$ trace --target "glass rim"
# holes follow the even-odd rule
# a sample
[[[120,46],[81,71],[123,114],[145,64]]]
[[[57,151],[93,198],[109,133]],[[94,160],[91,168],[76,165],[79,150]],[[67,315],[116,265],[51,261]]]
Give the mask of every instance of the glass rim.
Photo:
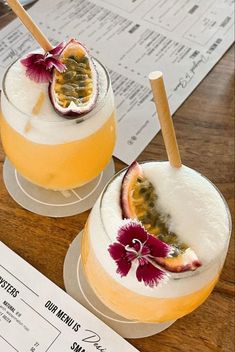
[[[216,262],[221,253],[227,248],[227,244],[230,240],[232,231],[232,220],[230,210],[226,201],[223,195],[217,187],[217,186],[212,183],[207,177],[203,175],[199,172],[194,169],[190,168],[210,183],[218,193],[224,203],[228,219],[229,228],[228,235],[228,240],[226,243],[225,247],[223,247],[217,256],[204,265],[200,267],[193,271],[188,271],[180,273],[169,272],[170,276],[169,279],[180,280],[180,279],[192,277],[198,275],[203,272],[207,270],[214,262]],[[106,235],[110,240],[110,244],[113,243],[113,240],[108,233],[106,229],[102,213],[102,205],[105,193],[113,181],[121,174],[127,170],[129,166],[127,166],[116,173],[108,182],[105,186],[102,192],[100,199],[99,208],[99,212],[102,225]],[[166,160],[155,160],[152,159],[148,160],[138,161],[139,165],[140,164],[155,162],[169,162]]]
[[[51,125],[58,124],[65,125],[74,123],[79,124],[90,119],[90,118],[101,110],[105,104],[106,99],[110,91],[111,87],[111,80],[110,75],[105,65],[104,65],[96,58],[92,56],[92,59],[99,64],[102,68],[104,72],[106,77],[107,87],[105,93],[103,97],[99,102],[95,104],[94,108],[86,114],[83,115],[79,117],[73,118],[66,118],[62,116],[55,112],[61,119],[58,119],[58,121],[54,121],[38,119],[34,122],[45,124],[53,124]],[[6,81],[7,75],[12,66],[20,59],[19,57],[13,62],[12,62],[5,72],[2,81],[2,92],[4,96],[7,100],[10,105],[15,109],[23,116],[27,118],[27,119],[32,117],[33,116],[28,113],[26,113],[22,111],[13,103],[7,93],[6,88]]]

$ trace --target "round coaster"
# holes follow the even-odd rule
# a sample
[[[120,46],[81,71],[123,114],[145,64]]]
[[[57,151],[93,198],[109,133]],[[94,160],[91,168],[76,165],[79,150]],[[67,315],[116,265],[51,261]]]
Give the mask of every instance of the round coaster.
[[[153,335],[166,329],[175,322],[173,321],[158,324],[150,323],[142,323],[135,321],[128,320],[114,312],[104,305],[96,295],[87,281],[82,268],[80,249],[80,245],[82,232],[81,231],[71,244],[65,258],[64,265],[64,282],[67,293],[100,319],[124,338],[141,338]]]
[[[5,185],[9,193],[14,200],[25,209],[40,215],[52,217],[65,217],[75,215],[84,212],[92,207],[109,179],[113,176],[115,172],[113,159],[111,159],[109,163],[102,173],[89,183],[81,187],[65,191],[58,191],[48,190],[33,184],[24,178],[17,172],[8,159],[6,159],[3,168],[3,177]]]

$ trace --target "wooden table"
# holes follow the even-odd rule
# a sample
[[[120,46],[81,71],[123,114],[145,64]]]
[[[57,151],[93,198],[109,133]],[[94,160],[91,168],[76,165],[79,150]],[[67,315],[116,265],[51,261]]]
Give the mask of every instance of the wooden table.
[[[199,171],[210,179],[221,191],[225,197],[232,213],[234,212],[234,195],[233,191],[234,171],[234,110],[233,106],[234,80],[233,66],[234,58],[234,46],[225,55],[198,87],[173,116],[182,158],[185,164]],[[4,153],[1,147],[0,152],[0,239],[13,250],[56,284],[64,290],[63,275],[63,262],[70,243],[84,226],[89,212],[67,218],[56,219],[39,216],[25,210],[15,203],[8,194],[3,183],[2,172]],[[172,351],[193,352],[201,352],[218,351],[229,352],[234,351],[234,320],[233,313],[234,275],[234,238],[232,238],[226,262],[219,282],[213,292],[204,304],[191,314],[179,320],[167,330],[157,335],[143,339],[129,340],[133,345],[142,352],[168,352]],[[165,160],[166,154],[161,133],[159,133],[152,141],[137,160],[144,160],[150,158]],[[121,169],[124,165],[121,161],[115,160],[116,170]],[[12,16],[7,16],[0,26],[8,22]]]

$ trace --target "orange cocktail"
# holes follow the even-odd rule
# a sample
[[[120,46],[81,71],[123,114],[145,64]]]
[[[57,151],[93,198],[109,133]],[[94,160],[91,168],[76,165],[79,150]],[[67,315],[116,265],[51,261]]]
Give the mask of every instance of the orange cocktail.
[[[41,83],[35,83],[26,76],[23,67],[19,61],[15,62],[7,71],[4,78],[1,106],[1,137],[4,149],[8,158],[20,174],[33,183],[48,189],[59,190],[65,190],[81,186],[95,178],[105,167],[111,158],[115,143],[116,133],[115,112],[113,94],[109,76],[104,66],[95,60],[96,67],[99,75],[99,81],[98,85],[99,93],[97,102],[92,110],[78,118],[68,120],[61,116],[53,109],[47,92],[49,84]]]
[[[112,310],[125,318],[142,322],[152,322],[159,323],[175,320],[191,312],[204,302],[213,289],[219,277],[226,254],[231,230],[230,215],[224,200],[216,188],[205,178],[193,170],[183,166],[179,169],[173,169],[168,162],[148,162],[140,164],[147,181],[136,180],[144,185],[145,191],[138,193],[131,180],[133,173],[125,177],[132,188],[130,198],[134,199],[137,208],[136,213],[139,222],[150,230],[153,236],[171,247],[174,251],[166,258],[156,258],[151,255],[151,246],[147,247],[145,242],[141,243],[134,238],[133,247],[124,243],[120,240],[119,246],[123,251],[119,258],[110,255],[109,250],[110,246],[119,241],[116,236],[119,231],[123,221],[127,223],[130,220],[122,220],[123,208],[130,206],[122,200],[126,185],[123,171],[113,178],[93,208],[88,220],[83,234],[82,247],[82,260],[85,273],[91,286],[99,298]],[[152,264],[153,262],[168,276],[168,280],[161,280],[155,285],[149,285],[148,279],[142,281],[137,279],[141,265]],[[157,211],[161,213],[161,218],[157,225],[151,228],[151,216],[156,216],[156,211],[146,214],[149,210],[147,206],[141,207],[141,193],[144,194],[146,202],[150,204],[154,187],[157,196],[152,197],[156,200]],[[144,261],[140,266],[140,253],[146,245]],[[127,264],[131,266],[127,275],[124,268]],[[170,230],[166,231],[168,225]],[[165,223],[164,227],[161,222]]]

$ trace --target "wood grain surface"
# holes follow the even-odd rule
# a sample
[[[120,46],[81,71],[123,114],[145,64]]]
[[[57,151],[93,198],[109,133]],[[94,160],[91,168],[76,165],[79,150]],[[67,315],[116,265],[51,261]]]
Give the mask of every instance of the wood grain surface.
[[[182,159],[184,164],[199,171],[210,179],[220,190],[227,201],[232,214],[234,213],[234,47],[232,47],[173,116]],[[15,203],[8,194],[3,183],[2,172],[4,153],[1,146],[0,151],[0,239],[13,250],[56,284],[64,289],[62,272],[64,259],[70,243],[84,226],[87,218],[88,212],[73,217],[56,219],[39,216],[25,210]],[[232,236],[226,262],[220,279],[213,292],[203,305],[189,315],[179,320],[167,330],[157,335],[143,339],[129,340],[134,346],[142,352],[212,352],[234,352],[234,236]],[[166,154],[161,133],[159,133],[151,142],[138,159],[143,160],[151,158],[162,160],[166,160]],[[12,15],[0,20],[1,27],[13,17]],[[115,160],[116,170],[121,169],[124,165],[121,161]]]

